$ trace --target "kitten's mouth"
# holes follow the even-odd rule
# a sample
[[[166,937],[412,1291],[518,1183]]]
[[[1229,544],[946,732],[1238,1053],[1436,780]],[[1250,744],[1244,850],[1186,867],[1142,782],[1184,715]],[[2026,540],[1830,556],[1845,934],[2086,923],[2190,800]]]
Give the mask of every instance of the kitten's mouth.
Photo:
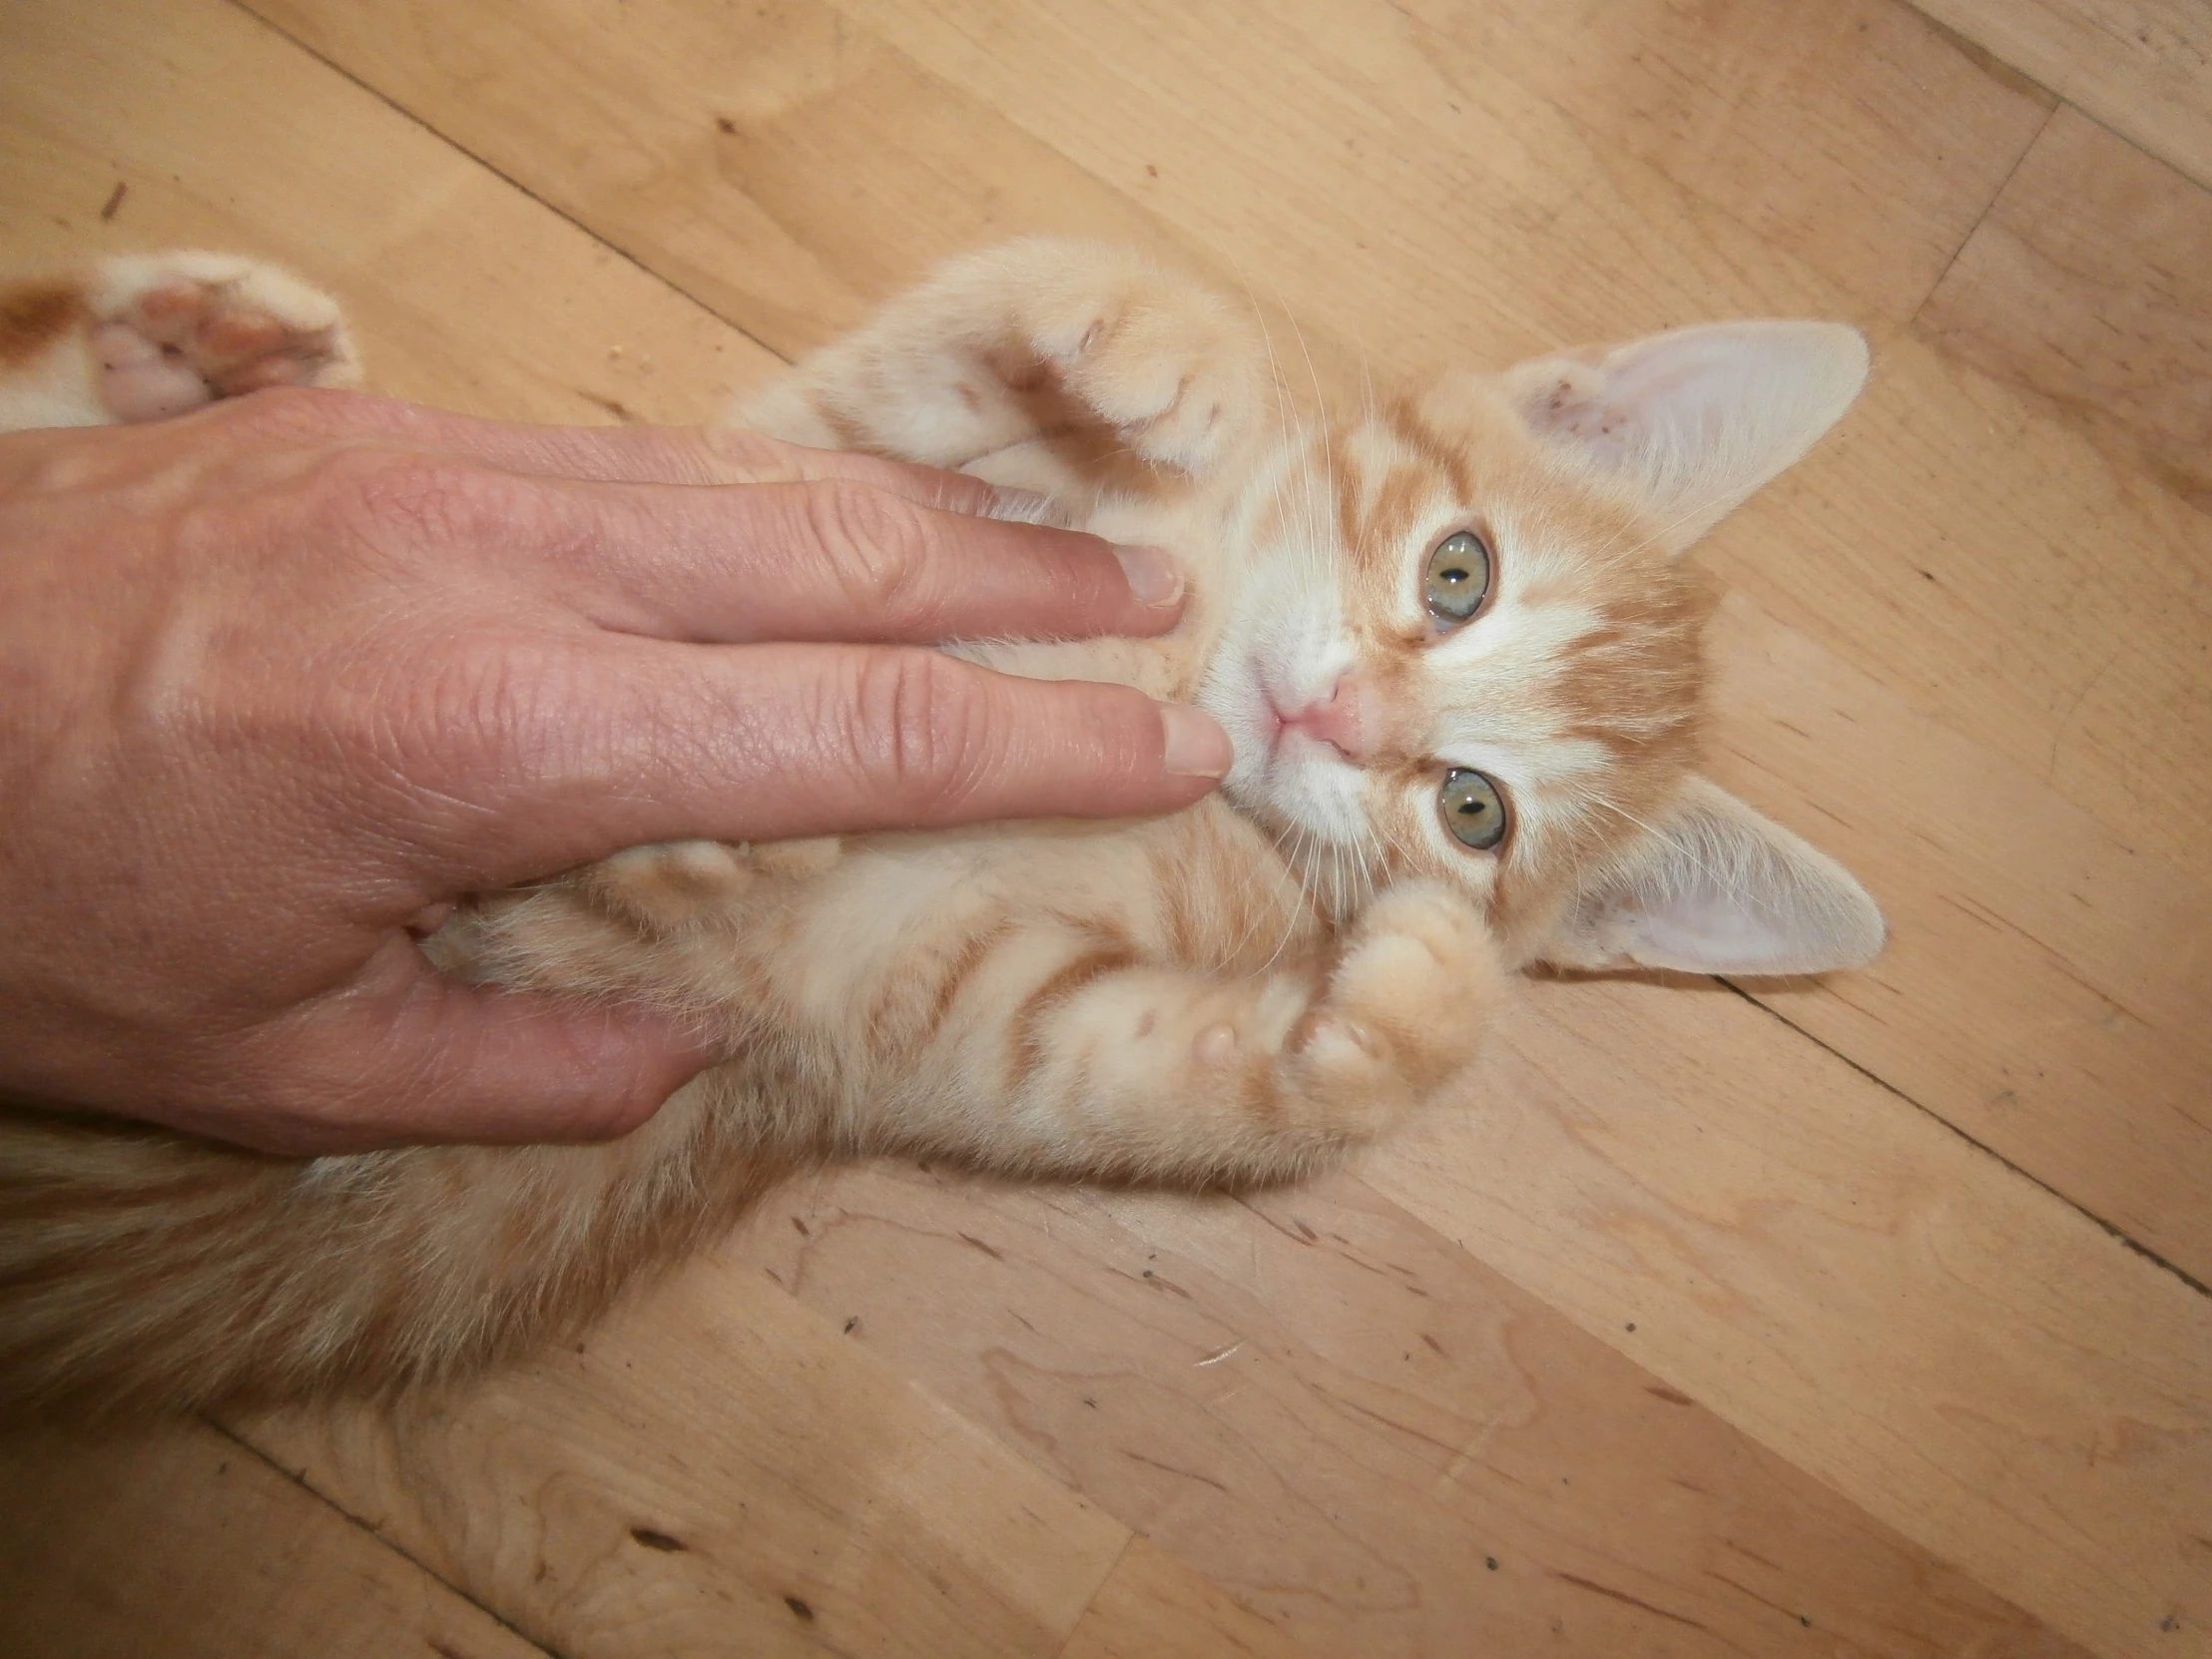
[[[1286,698],[1271,681],[1262,663],[1256,655],[1247,659],[1247,671],[1255,696],[1255,722],[1261,742],[1265,766],[1271,768],[1281,749],[1285,733],[1293,724],[1293,716],[1285,709]]]
[[[1259,725],[1263,748],[1268,759],[1272,762],[1280,749],[1284,733],[1288,728],[1288,719],[1278,704],[1272,691],[1263,688],[1260,697]]]

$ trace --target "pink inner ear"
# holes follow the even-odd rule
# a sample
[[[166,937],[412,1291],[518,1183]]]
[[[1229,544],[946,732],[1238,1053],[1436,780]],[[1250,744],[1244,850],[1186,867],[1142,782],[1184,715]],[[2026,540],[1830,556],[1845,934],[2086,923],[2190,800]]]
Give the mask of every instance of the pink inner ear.
[[[1766,913],[1755,903],[1740,902],[1705,882],[1696,882],[1635,913],[1631,924],[1637,944],[1633,955],[1647,964],[1701,972],[1766,975],[1814,972],[1833,964],[1823,960],[1819,940],[1808,936],[1803,917]]]
[[[1882,915],[1870,896],[1835,860],[1702,779],[1692,777],[1677,805],[1660,824],[1661,833],[1645,841],[1633,866],[1622,870],[1570,926],[1561,960],[1624,956],[1643,965],[1697,972],[1778,975],[1822,972],[1864,964],[1879,952],[1886,936]]]
[[[1840,324],[1788,321],[1749,321],[1686,328],[1625,344],[1595,358],[1557,358],[1524,365],[1509,378],[1531,429],[1635,489],[1648,508],[1677,526],[1676,545],[1685,545],[1803,453],[1848,407],[1865,381],[1866,345],[1856,331]]]

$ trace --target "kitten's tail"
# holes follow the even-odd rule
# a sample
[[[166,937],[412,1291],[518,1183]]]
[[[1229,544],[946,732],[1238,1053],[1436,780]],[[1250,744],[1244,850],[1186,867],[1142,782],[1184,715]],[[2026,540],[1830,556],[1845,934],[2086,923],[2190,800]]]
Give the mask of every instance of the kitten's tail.
[[[782,1167],[760,1151],[720,1144],[703,1103],[686,1090],[645,1127],[619,1142],[584,1147],[424,1148],[305,1160],[262,1156],[149,1128],[12,1109],[0,1110],[0,1407],[140,1412],[397,1386],[454,1378],[578,1325],[600,1311],[643,1265],[671,1260],[729,1223]]]

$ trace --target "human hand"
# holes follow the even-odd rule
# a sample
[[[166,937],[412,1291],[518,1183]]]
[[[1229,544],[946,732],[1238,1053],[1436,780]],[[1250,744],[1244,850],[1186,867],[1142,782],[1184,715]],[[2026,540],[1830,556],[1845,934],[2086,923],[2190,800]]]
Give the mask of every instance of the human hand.
[[[1162,633],[1180,614],[1180,580],[1161,555],[1117,553],[1099,538],[988,520],[995,494],[975,480],[722,431],[516,428],[348,394],[275,391],[150,425],[0,436],[0,1090],[123,1113],[270,1150],[314,1153],[410,1141],[584,1139],[634,1127],[706,1057],[661,1016],[460,984],[433,971],[414,941],[459,894],[543,876],[636,843],[690,837],[740,840],[1040,815],[1114,816],[1169,812],[1203,796],[1229,764],[1228,740],[1208,718],[1121,687],[1008,680],[922,647],[949,637]]]

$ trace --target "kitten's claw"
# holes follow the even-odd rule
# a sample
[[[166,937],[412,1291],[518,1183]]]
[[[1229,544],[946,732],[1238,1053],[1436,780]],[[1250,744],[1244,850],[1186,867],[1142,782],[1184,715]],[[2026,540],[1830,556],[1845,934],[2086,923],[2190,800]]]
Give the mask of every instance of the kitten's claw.
[[[1137,454],[1154,465],[1197,476],[1219,462],[1241,434],[1253,431],[1260,399],[1256,366],[1260,353],[1244,320],[1215,296],[1137,268],[1117,273],[1089,302],[1060,317],[1040,319],[1033,342],[1068,394],[1087,406]]]

